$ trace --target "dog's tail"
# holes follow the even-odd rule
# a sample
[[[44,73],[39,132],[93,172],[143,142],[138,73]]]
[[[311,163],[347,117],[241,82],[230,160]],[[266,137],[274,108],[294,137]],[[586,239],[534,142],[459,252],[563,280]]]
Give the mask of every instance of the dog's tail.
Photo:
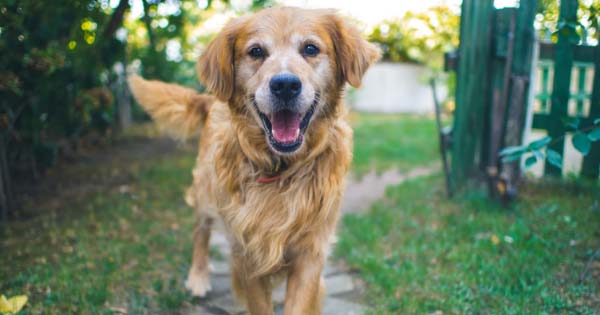
[[[128,81],[131,92],[136,100],[150,115],[157,123],[161,129],[163,129],[173,136],[180,139],[184,139],[199,133],[205,121],[211,106],[217,99],[213,96],[201,94],[191,88],[187,88],[179,85],[156,81],[145,80],[139,76],[134,74],[129,76]]]

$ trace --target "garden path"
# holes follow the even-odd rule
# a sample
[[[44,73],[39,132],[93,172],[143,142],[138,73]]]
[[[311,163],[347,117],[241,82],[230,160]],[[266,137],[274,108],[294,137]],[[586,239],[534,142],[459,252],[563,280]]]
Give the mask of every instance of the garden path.
[[[368,308],[365,302],[365,287],[350,268],[338,262],[329,259],[324,271],[324,276],[327,293],[323,308],[323,315],[362,315],[367,313]],[[229,257],[230,251],[222,226],[214,229],[211,239],[211,246],[218,249],[224,259],[212,261],[213,271],[211,280],[213,289],[206,298],[200,299],[197,304],[183,313],[186,315],[239,315],[244,314],[244,309],[235,303],[231,292],[229,267],[227,261]],[[372,203],[384,197],[386,187],[399,184],[410,179],[431,174],[439,169],[439,167],[425,167],[414,169],[404,173],[397,170],[389,170],[380,174],[373,171],[358,179],[350,176],[342,204],[342,213],[356,213],[367,210]],[[281,284],[274,292],[273,298],[276,308],[276,314],[283,314],[283,305],[285,294],[285,285]]]

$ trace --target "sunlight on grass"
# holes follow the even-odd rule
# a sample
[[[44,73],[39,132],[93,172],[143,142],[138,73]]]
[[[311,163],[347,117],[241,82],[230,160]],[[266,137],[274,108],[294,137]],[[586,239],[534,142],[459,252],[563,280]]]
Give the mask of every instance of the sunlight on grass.
[[[354,145],[353,170],[357,175],[361,175],[373,169],[379,171],[394,168],[404,171],[421,166],[429,166],[438,161],[439,151],[435,122],[432,117],[402,114],[376,114],[354,113],[351,116],[351,123],[354,130]]]
[[[600,271],[597,265],[579,280],[590,258],[600,247],[600,236],[596,233],[600,222],[600,210],[597,205],[597,186],[559,186],[532,184],[521,192],[521,200],[511,209],[504,209],[487,200],[483,195],[473,195],[447,202],[442,189],[442,177],[438,176],[414,180],[388,190],[388,197],[374,206],[368,214],[345,216],[337,253],[360,271],[361,276],[369,283],[369,291],[376,314],[593,314],[600,309],[600,287],[597,281]]]

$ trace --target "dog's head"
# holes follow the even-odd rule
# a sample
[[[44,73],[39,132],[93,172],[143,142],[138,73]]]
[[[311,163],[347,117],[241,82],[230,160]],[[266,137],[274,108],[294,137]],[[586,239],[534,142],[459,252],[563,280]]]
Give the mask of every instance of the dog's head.
[[[343,86],[347,82],[356,87],[360,85],[362,76],[370,65],[379,58],[379,50],[362,38],[358,30],[347,23],[330,10],[309,10],[286,7],[268,8],[254,15],[239,18],[229,23],[209,45],[198,61],[198,72],[200,79],[219,99],[228,102],[233,112],[251,116],[264,130],[268,144],[277,155],[288,155],[297,152],[302,146],[306,133],[310,133],[311,122],[335,111]]]

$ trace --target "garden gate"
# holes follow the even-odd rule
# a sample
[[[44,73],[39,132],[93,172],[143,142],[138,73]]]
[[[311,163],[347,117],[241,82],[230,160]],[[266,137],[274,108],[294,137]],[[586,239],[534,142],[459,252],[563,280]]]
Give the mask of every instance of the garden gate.
[[[532,76],[535,45],[535,35],[534,22],[537,11],[538,0],[521,0],[518,8],[495,9],[493,0],[464,0],[462,5],[460,39],[460,45],[457,56],[458,60],[446,60],[451,70],[456,70],[457,79],[456,98],[456,109],[452,135],[451,162],[449,180],[453,189],[460,189],[471,182],[488,184],[490,193],[509,201],[516,193],[515,184],[520,175],[520,161],[503,162],[499,155],[502,148],[522,145]],[[572,67],[581,68],[599,64],[599,48],[577,46],[566,32],[559,32],[557,45],[541,45],[540,59],[543,73],[550,72],[554,63],[552,90],[548,87],[550,75],[542,75],[543,87],[537,98],[543,105],[540,112],[535,113],[532,127],[546,129],[551,137],[556,140],[549,148],[563,153],[564,143],[563,137],[567,130],[563,122],[569,116],[568,107],[569,99],[576,103],[576,108],[589,109],[588,117],[599,117],[600,75],[594,75],[594,93],[570,93]],[[584,161],[583,175],[598,178],[598,167],[600,159],[600,143],[594,143],[591,153]],[[561,21],[576,21],[577,0],[562,0],[560,14]],[[586,77],[579,76],[574,85],[584,91]],[[546,173],[551,174],[560,174],[560,169],[546,164]],[[581,117],[581,128],[593,123],[590,118]],[[586,105],[588,94],[592,94],[590,106]]]

